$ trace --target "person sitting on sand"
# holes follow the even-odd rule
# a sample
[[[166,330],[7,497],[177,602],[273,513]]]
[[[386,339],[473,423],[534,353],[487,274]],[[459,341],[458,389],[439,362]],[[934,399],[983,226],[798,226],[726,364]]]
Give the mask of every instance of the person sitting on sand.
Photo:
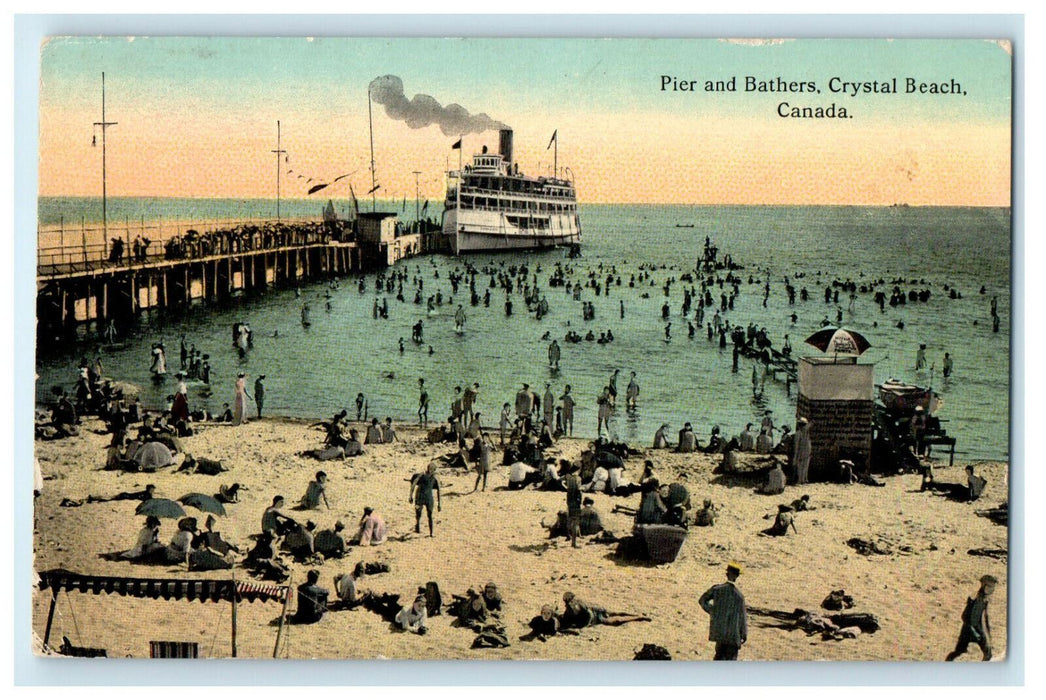
[[[155,498],[155,494],[156,486],[152,484],[147,484],[143,491],[131,492],[122,492],[108,498],[99,496],[89,495],[86,500],[87,503],[117,501],[123,500],[146,501]]]
[[[585,497],[582,503],[582,507],[579,518],[579,534],[582,536],[588,536],[597,534],[603,531],[604,527],[599,513],[594,507],[594,500],[590,497]]]
[[[768,474],[766,484],[760,489],[760,493],[771,495],[782,494],[785,488],[786,478],[781,463],[777,462]]]
[[[592,475],[591,481],[582,485],[582,491],[592,493],[602,493],[606,492],[607,484],[609,480],[609,471],[604,467],[597,463]]]
[[[721,433],[721,429],[717,424],[712,427],[708,444],[704,447],[702,451],[707,454],[713,454],[722,451],[724,443]]]
[[[304,560],[312,557],[315,553],[315,535],[316,525],[313,521],[308,521],[303,525],[295,522],[296,527],[285,536],[282,545],[283,549],[290,552],[295,559]]]
[[[321,498],[329,511],[330,507],[326,495],[327,474],[323,471],[318,471],[315,476],[314,480],[309,482],[305,495],[302,497],[299,508],[309,510],[318,508]]]
[[[714,526],[716,518],[718,517],[718,510],[714,505],[711,499],[705,499],[702,508],[698,510],[695,519],[695,525],[703,527]]]
[[[386,526],[384,521],[379,515],[374,512],[373,507],[364,507],[364,511],[359,524],[359,529],[355,540],[361,546],[379,545],[385,542],[386,534]]]
[[[214,498],[221,503],[226,504],[239,503],[239,493],[242,487],[237,481],[227,486],[223,484],[219,486],[218,493],[214,494]]]
[[[781,503],[778,507],[778,512],[776,516],[774,524],[769,528],[763,531],[764,534],[771,536],[786,536],[789,526],[797,534],[792,513],[792,507]]]
[[[240,549],[223,539],[220,532],[214,531],[214,527],[217,521],[210,513],[205,521],[206,530],[200,534],[193,546],[203,546],[213,551],[222,556],[226,556],[230,551],[240,553]]]
[[[767,428],[763,426],[756,440],[756,452],[760,454],[770,454],[773,449],[773,440],[769,433]]]
[[[233,414],[229,404],[227,403],[223,403],[223,410],[221,414],[216,418],[216,422],[231,423],[233,420]]]
[[[166,548],[159,541],[160,520],[155,516],[147,516],[143,529],[139,533],[134,547],[119,554],[119,558],[135,561],[147,561],[156,558],[165,552]]]
[[[332,529],[327,529],[319,531],[316,535],[314,541],[315,551],[327,558],[339,558],[343,556],[347,547],[347,543],[343,533],[345,526],[343,522],[338,520]]]
[[[329,591],[318,585],[319,571],[313,569],[308,572],[306,582],[298,586],[297,591],[298,606],[296,612],[290,619],[294,624],[312,624],[320,621],[327,610]]]
[[[974,466],[972,464],[965,466],[968,490],[967,496],[969,501],[974,501],[980,498],[987,484],[987,480],[975,473]]]
[[[669,424],[663,423],[658,429],[655,434],[653,444],[653,449],[666,449],[670,447],[667,437],[667,432],[669,428]]]
[[[401,607],[400,611],[396,614],[395,622],[402,630],[413,632],[417,634],[425,634],[427,631],[426,623],[427,617],[427,612],[426,599],[424,594],[419,594],[414,600],[411,606],[407,606]]]
[[[771,454],[780,454],[785,455],[789,458],[792,458],[794,451],[795,434],[791,432],[790,426],[784,425],[781,429],[781,436],[777,445],[772,449]]]
[[[660,483],[655,477],[642,482],[641,501],[635,519],[635,524],[660,524],[663,520],[665,514],[668,510],[659,493]]]
[[[581,629],[589,626],[600,625],[617,626],[631,622],[642,621],[651,622],[651,618],[630,613],[609,612],[603,607],[585,603],[575,596],[573,592],[568,591],[562,596],[566,608],[560,618],[560,629]]]
[[[192,548],[191,545],[195,534],[198,528],[196,518],[188,517],[178,521],[178,530],[165,550],[165,558],[168,563],[185,563]]]
[[[358,431],[354,428],[349,430],[349,437],[345,440],[344,449],[344,457],[354,457],[364,454],[363,446],[359,439]]]
[[[513,490],[520,490],[525,488],[531,484],[537,484],[542,481],[543,473],[523,461],[517,461],[510,465],[509,474],[508,489]]]
[[[392,424],[392,417],[386,417],[384,425],[381,426],[382,438],[382,442],[385,444],[391,443],[397,440],[397,436]]]
[[[747,423],[744,430],[741,433],[739,437],[740,451],[745,452],[752,452],[755,448],[755,437],[752,431],[753,423]]]
[[[691,453],[696,451],[697,447],[697,440],[690,422],[686,422],[683,428],[679,431],[678,438],[678,442],[675,451],[679,453]]]
[[[280,511],[285,505],[285,499],[281,496],[275,496],[270,507],[266,508],[262,515],[261,524],[262,532],[271,532],[277,536],[286,534],[296,524],[294,520],[287,516],[283,515]]]
[[[555,636],[559,632],[560,624],[558,618],[555,616],[553,607],[547,604],[542,606],[540,614],[531,619],[528,625],[531,631],[527,636],[529,638],[535,638],[544,641],[549,637]]]
[[[343,606],[350,609],[361,603],[363,598],[370,593],[361,589],[361,583],[365,576],[365,565],[361,560],[355,566],[352,572],[340,574],[334,578],[335,591]]]
[[[365,439],[364,444],[382,444],[383,440],[382,431],[377,417],[372,419],[370,426],[368,426]]]

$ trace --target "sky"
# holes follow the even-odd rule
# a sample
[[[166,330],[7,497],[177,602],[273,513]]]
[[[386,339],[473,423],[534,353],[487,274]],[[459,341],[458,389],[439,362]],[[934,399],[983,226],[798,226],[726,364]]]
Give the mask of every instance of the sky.
[[[101,74],[105,72],[106,120],[117,123],[105,133],[108,196],[275,197],[278,166],[283,197],[305,197],[310,186],[348,175],[312,197],[348,197],[350,183],[359,196],[370,189],[367,86],[378,76],[398,75],[408,100],[419,93],[512,126],[519,170],[532,175],[549,175],[553,160],[549,137],[557,133],[559,166],[576,182],[579,201],[623,203],[1009,206],[1011,183],[1011,56],[1007,43],[971,40],[458,39],[79,37],[50,39],[41,46],[39,193],[44,196],[99,196],[101,189]],[[384,198],[414,197],[416,170],[423,198],[442,199],[447,165],[456,168],[459,152],[450,148],[459,137],[433,125],[415,127],[372,104],[376,179]],[[832,79],[854,83],[897,81],[901,94],[849,94],[831,91]],[[813,83],[815,92],[746,91],[746,76],[762,82]],[[464,134],[462,153],[467,160],[485,145],[497,150],[497,131]],[[849,119],[780,117],[792,108],[834,106]],[[964,94],[921,94],[920,83],[958,85]],[[705,81],[731,81],[737,90],[705,91]],[[277,166],[277,119],[284,158]],[[695,89],[672,90],[672,77]],[[904,93],[910,77],[917,91]]]

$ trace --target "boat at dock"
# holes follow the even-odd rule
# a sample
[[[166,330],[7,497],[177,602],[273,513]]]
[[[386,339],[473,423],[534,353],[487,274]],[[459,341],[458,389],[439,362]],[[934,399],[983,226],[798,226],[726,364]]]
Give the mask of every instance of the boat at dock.
[[[455,254],[480,251],[536,249],[581,243],[581,228],[577,208],[575,184],[572,180],[559,177],[532,177],[524,175],[512,158],[513,132],[504,128],[500,133],[500,153],[488,153],[485,146],[482,153],[474,155],[472,164],[448,173],[448,187],[443,216],[442,233],[449,248]]]

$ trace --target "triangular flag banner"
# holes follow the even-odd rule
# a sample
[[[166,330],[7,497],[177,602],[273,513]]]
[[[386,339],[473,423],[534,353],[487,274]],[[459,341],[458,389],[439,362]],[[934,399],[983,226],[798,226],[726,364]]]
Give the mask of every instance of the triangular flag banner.
[[[557,141],[557,139],[558,129],[554,131],[554,132],[546,149],[547,150],[549,150],[553,144],[553,143]]]
[[[460,150],[462,146],[462,139],[460,138],[451,146],[452,150],[456,149]]]

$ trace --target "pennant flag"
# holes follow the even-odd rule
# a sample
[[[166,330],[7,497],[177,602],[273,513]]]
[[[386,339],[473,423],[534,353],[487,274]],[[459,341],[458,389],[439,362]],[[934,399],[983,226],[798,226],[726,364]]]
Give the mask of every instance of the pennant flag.
[[[356,196],[350,182],[350,192],[354,210],[357,216],[359,215],[359,204]]]
[[[335,178],[332,182],[336,182],[340,181],[340,180],[350,176],[356,172],[358,171],[353,171],[352,173],[344,174],[339,176]]]
[[[554,142],[557,142],[558,129],[554,131],[554,132],[546,149],[547,150],[549,150],[552,146]]]
[[[328,187],[328,184],[319,184],[314,186],[308,190],[308,194],[310,195]]]
[[[428,210],[427,209],[429,202],[426,198],[420,212],[424,213]]]
[[[382,186],[378,185],[374,185],[366,194],[371,194],[377,191]]]
[[[460,137],[451,147],[452,150],[460,150],[462,146],[462,140]]]

